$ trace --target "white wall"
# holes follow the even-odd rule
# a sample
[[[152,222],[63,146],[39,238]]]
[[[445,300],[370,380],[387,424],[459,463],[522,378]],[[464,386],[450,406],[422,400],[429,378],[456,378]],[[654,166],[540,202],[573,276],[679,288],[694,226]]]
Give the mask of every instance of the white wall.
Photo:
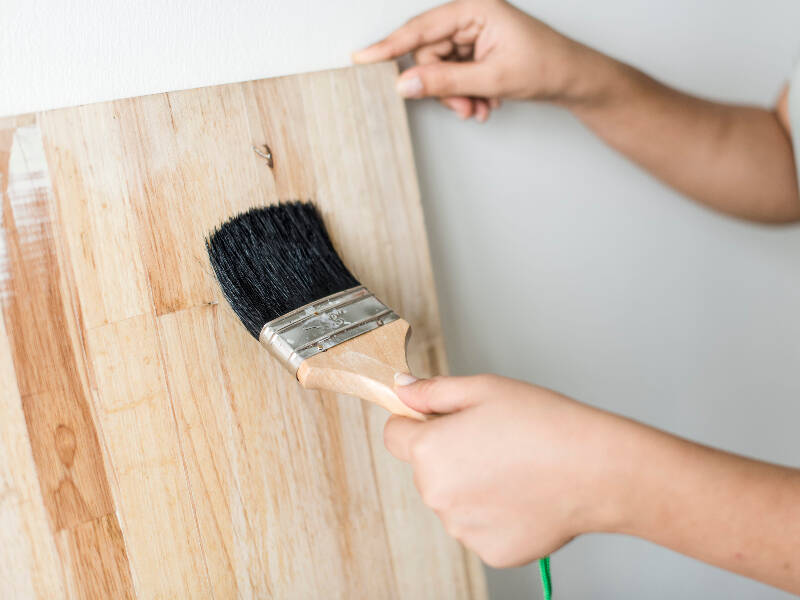
[[[462,123],[431,101],[408,105],[451,363],[455,372],[494,371],[547,385],[587,401],[704,442],[768,460],[800,466],[800,229],[751,226],[707,212],[668,190],[601,145],[569,115],[552,107],[508,104],[485,125]],[[3,0],[0,9],[6,29],[0,40],[0,114],[345,65],[351,50],[381,35],[431,2],[356,2],[240,0],[236,2],[39,2]],[[800,4],[794,0],[722,0],[655,2],[628,0],[525,0],[521,5],[569,33],[695,93],[763,104],[772,101],[800,48]],[[634,598],[775,599],[789,596],[634,539],[599,535],[578,539],[552,558],[558,598]],[[538,598],[535,568],[489,573],[495,599]]]

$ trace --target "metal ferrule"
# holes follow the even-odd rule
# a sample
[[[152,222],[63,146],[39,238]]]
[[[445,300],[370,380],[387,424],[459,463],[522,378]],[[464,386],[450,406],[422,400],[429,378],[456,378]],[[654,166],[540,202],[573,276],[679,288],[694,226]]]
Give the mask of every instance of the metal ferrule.
[[[398,319],[398,315],[381,302],[362,285],[326,297],[301,307],[267,323],[260,332],[259,341],[293,373],[296,373],[301,363],[308,358],[367,332]]]

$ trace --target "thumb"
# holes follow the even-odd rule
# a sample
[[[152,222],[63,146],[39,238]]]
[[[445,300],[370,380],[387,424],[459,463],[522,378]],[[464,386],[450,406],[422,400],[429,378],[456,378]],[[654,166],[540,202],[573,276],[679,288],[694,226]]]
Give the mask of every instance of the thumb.
[[[451,377],[439,376],[429,379],[417,379],[409,375],[397,373],[395,377],[395,391],[400,399],[408,406],[422,413],[434,413],[445,414],[459,411],[479,403],[482,397],[480,386],[476,385],[476,377]]]
[[[443,61],[413,67],[403,72],[399,78],[396,86],[398,91],[403,97],[410,98],[462,96],[495,97],[492,83],[493,79],[490,68],[483,63],[477,62],[460,62]]]

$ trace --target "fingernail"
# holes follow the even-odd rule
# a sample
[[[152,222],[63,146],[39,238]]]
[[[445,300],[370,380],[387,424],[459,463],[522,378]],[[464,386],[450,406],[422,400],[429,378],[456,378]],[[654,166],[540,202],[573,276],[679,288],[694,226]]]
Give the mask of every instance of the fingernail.
[[[398,93],[405,98],[412,98],[420,96],[423,88],[421,80],[417,75],[412,77],[399,79],[396,86]]]
[[[419,379],[407,373],[395,373],[394,380],[395,386],[406,386],[415,383]]]

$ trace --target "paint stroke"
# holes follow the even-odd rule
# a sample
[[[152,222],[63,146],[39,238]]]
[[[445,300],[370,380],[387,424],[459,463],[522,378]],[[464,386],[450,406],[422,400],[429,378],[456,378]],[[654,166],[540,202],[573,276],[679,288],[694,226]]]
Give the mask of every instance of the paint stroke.
[[[43,254],[43,248],[52,247],[49,243],[41,244],[44,239],[52,237],[47,206],[51,199],[52,189],[40,129],[36,124],[17,128],[14,133],[9,152],[8,167],[6,173],[0,172],[0,177],[5,176],[6,180],[0,180],[0,188],[6,197],[0,199],[0,205],[9,205],[11,209],[11,216],[19,238],[20,248],[26,263],[26,267],[32,270],[31,275],[37,275],[44,272],[47,267],[49,257]],[[8,215],[4,211],[0,211],[0,300],[7,300],[12,294],[10,262],[7,239],[7,228],[13,226],[4,222]]]

